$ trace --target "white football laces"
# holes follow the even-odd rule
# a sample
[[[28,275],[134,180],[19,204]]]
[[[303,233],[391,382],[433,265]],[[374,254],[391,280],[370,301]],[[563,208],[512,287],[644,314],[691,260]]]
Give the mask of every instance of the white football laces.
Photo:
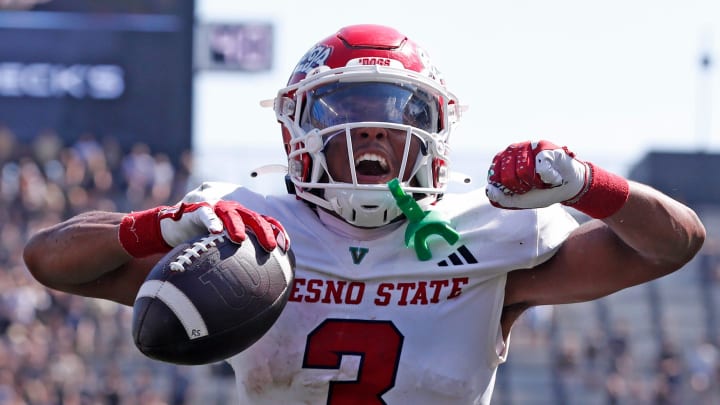
[[[191,264],[193,259],[200,257],[201,253],[208,251],[210,247],[215,247],[217,242],[224,242],[225,232],[218,234],[212,234],[200,240],[193,243],[191,247],[184,249],[183,253],[177,256],[175,260],[169,264],[170,271],[183,272],[186,270],[186,266]]]

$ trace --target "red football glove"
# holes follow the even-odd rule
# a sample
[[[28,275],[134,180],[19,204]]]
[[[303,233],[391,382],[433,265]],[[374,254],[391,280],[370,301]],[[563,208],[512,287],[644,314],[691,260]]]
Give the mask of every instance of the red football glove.
[[[491,203],[496,207],[512,209],[541,208],[556,203],[562,203],[575,208],[595,218],[602,218],[612,215],[624,205],[629,193],[628,182],[623,178],[605,171],[593,164],[576,159],[574,154],[565,147],[560,147],[548,141],[514,143],[496,155],[488,172],[488,183],[486,193]]]
[[[228,237],[234,242],[239,244],[246,239],[246,225],[253,232],[261,245],[265,250],[270,251],[279,246],[284,252],[288,250],[290,241],[286,231],[279,221],[272,217],[260,214],[248,209],[236,202],[225,200],[220,200],[215,204],[214,209],[217,216],[222,222],[226,230]]]
[[[158,253],[166,253],[175,246],[194,237],[209,233],[217,234],[225,231],[229,239],[238,244],[246,239],[246,227],[255,234],[259,243],[265,250],[270,251],[279,246],[286,252],[289,247],[289,237],[280,223],[273,218],[256,213],[233,201],[220,200],[213,205],[208,202],[185,203],[175,206],[162,206],[147,210],[128,214],[122,220],[119,232],[119,240],[124,249],[133,257],[143,257]]]

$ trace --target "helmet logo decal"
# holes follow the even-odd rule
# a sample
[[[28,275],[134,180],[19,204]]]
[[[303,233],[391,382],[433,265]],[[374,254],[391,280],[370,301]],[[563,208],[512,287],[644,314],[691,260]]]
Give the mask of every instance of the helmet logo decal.
[[[418,47],[418,55],[424,67],[423,69],[423,73],[432,79],[441,83],[444,83],[442,76],[440,72],[437,68],[432,62],[428,54],[422,49]]]
[[[383,66],[393,67],[398,68],[404,68],[403,64],[400,61],[388,58],[378,57],[361,57],[352,59],[347,62],[346,66],[376,65]]]
[[[305,54],[293,71],[292,76],[301,73],[306,74],[317,67],[325,64],[332,52],[332,48],[325,45],[317,45]]]

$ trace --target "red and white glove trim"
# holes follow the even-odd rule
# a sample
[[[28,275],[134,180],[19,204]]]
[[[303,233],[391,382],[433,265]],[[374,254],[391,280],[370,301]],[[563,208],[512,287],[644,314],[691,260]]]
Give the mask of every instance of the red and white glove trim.
[[[121,222],[118,235],[119,241],[122,246],[131,256],[139,258],[149,256],[156,253],[165,253],[170,251],[172,247],[166,243],[162,236],[159,221],[160,211],[171,207],[161,206],[146,211],[132,212],[124,216]]]
[[[584,162],[588,167],[585,186],[578,195],[569,200],[563,202],[564,205],[574,208],[594,218],[600,219],[608,217],[614,214],[623,207],[629,196],[629,184],[627,180],[620,176],[609,172],[589,162]]]

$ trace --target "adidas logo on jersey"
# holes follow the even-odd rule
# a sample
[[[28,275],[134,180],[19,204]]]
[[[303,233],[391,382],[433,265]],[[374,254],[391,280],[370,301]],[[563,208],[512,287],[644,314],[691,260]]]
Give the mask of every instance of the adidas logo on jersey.
[[[438,262],[438,266],[445,267],[451,266],[455,266],[467,264],[473,264],[477,263],[477,259],[476,259],[465,245],[461,245],[457,250],[457,251],[449,255],[447,259],[442,260]]]

